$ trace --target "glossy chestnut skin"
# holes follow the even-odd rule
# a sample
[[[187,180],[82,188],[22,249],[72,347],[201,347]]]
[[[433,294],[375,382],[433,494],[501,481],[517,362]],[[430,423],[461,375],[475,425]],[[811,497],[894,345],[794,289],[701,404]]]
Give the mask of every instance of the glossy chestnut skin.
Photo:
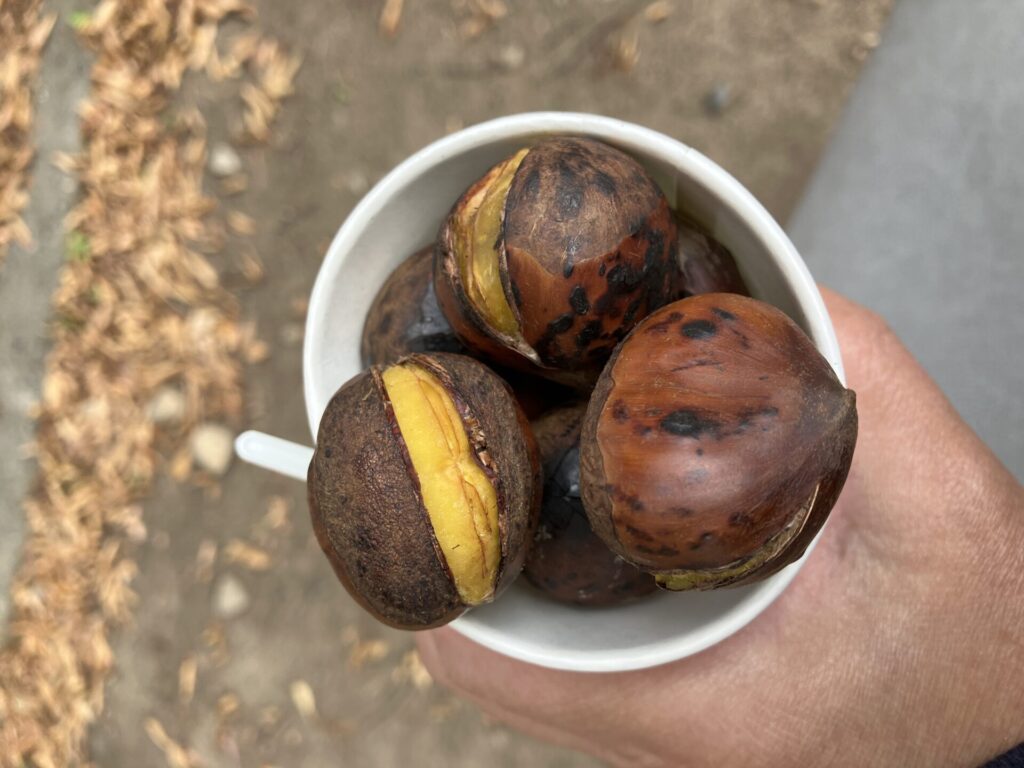
[[[854,392],[845,389],[808,337],[784,313],[762,302],[732,294],[706,294],[678,301],[652,314],[632,332],[606,366],[588,407],[581,440],[582,496],[592,526],[610,548],[643,569],[671,578],[675,589],[711,588],[758,581],[799,558],[824,523],[845,481],[856,441],[857,421]]]
[[[461,601],[436,539],[409,457],[381,379],[382,369],[376,366],[345,383],[332,398],[321,420],[316,449],[308,471],[308,499],[313,527],[318,541],[340,581],[357,602],[379,620],[400,629],[423,629],[444,625],[468,609]],[[486,367],[466,356],[441,353],[405,357],[430,371],[442,382],[459,409],[480,463],[497,491],[501,557],[492,599],[498,596],[520,572],[536,527],[541,484],[538,456],[529,426],[506,385]]]
[[[678,279],[676,297],[680,298],[707,293],[734,293],[747,296],[751,295],[732,254],[724,245],[692,221],[676,213],[679,235],[678,245],[680,269],[677,275]]]
[[[586,516],[580,496],[579,436],[587,403],[582,402],[551,411],[531,424],[540,452],[544,479],[544,490],[540,521],[523,573],[528,581],[548,596],[561,602],[593,607],[613,605],[640,598],[657,590],[654,578],[614,554],[593,531]]]
[[[438,304],[433,282],[433,246],[428,246],[409,257],[396,268],[380,288],[367,314],[362,333],[361,354],[364,367],[391,363],[408,354],[440,352],[462,353],[466,351],[445,317]]]
[[[584,388],[592,384],[617,343],[645,315],[673,298],[676,280],[677,226],[664,195],[644,169],[628,155],[603,143],[586,138],[553,137],[532,147],[516,170],[504,203],[498,240],[499,268],[505,296],[520,325],[518,337],[496,331],[470,301],[459,270],[457,254],[459,214],[475,194],[492,181],[493,170],[459,198],[441,229],[434,275],[440,306],[465,345],[497,363],[534,371],[559,381]]]

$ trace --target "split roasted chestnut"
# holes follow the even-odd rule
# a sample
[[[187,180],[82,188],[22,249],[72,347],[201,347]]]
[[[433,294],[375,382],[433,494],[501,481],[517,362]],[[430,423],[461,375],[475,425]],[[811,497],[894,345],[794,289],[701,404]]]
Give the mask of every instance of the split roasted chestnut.
[[[731,253],[724,245],[691,221],[677,214],[679,237],[678,243],[680,268],[678,274],[677,299],[707,293],[734,293],[750,297],[750,292]]]
[[[592,530],[580,498],[579,437],[587,403],[578,403],[549,412],[532,424],[540,453],[545,481],[539,526],[528,555],[523,573],[529,582],[555,600],[586,606],[607,606],[638,598],[657,590],[654,578],[624,560],[610,550]]]
[[[433,355],[412,354],[387,367],[374,367],[348,381],[332,398],[321,420],[315,453],[308,472],[308,493],[312,522],[318,541],[342,583],[360,604],[383,622],[402,629],[423,629],[447,623],[469,608],[493,600],[520,572],[535,526],[540,487],[539,461],[529,427],[505,384],[486,367],[467,357],[441,353]]]
[[[759,581],[798,559],[824,523],[845,482],[856,442],[857,418],[854,393],[844,388],[809,338],[781,311],[764,303],[734,294],[703,294],[662,307],[637,326],[606,365],[589,404],[581,439],[581,490],[586,511],[595,530],[612,550],[655,576],[668,589],[705,589]]]
[[[464,349],[438,305],[433,280],[433,246],[423,249],[409,257],[393,271],[378,292],[365,319],[362,336],[361,353],[364,366],[391,364],[407,354],[422,352],[441,352],[464,353]]]
[[[464,354],[468,352],[458,339],[438,305],[433,278],[433,245],[418,252],[402,262],[388,278],[378,292],[367,315],[362,334],[361,355],[364,366],[389,364],[406,355],[421,352],[447,352]],[[498,369],[497,373],[508,383],[527,418],[534,418],[570,397],[572,391],[553,382],[510,369]]]
[[[534,366],[544,375],[575,385],[592,384],[617,343],[647,314],[673,298],[677,269],[677,226],[661,189],[635,160],[618,150],[592,139],[563,137],[545,140],[502,161],[468,189],[456,203],[441,229],[434,278],[441,307],[464,344],[495,362],[516,367]]]

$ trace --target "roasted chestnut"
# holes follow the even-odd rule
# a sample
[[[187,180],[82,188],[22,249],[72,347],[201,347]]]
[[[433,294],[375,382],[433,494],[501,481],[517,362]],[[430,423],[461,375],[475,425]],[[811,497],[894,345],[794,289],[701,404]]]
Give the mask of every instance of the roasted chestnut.
[[[535,419],[554,408],[574,399],[577,394],[570,388],[552,381],[502,366],[495,366],[491,368],[509,385],[520,407],[528,419]]]
[[[592,384],[617,343],[643,316],[672,299],[678,269],[676,224],[662,191],[637,162],[619,150],[590,139],[558,136],[521,150],[492,168],[459,198],[440,230],[434,280],[440,306],[465,345],[495,362],[518,367],[535,366],[543,375],[576,385]]]
[[[529,427],[505,384],[484,366],[465,356],[440,353],[433,355],[413,354],[387,367],[374,367],[348,381],[332,398],[322,418],[315,452],[308,472],[308,498],[315,535],[341,581],[356,600],[381,621],[401,629],[422,629],[444,624],[471,607],[493,600],[520,572],[535,526],[540,487],[539,461]]]
[[[721,243],[693,222],[677,214],[679,237],[678,244],[680,268],[678,273],[677,298],[683,298],[694,295],[722,292],[750,296],[750,292],[730,251]]]
[[[433,245],[410,256],[395,269],[379,290],[365,319],[362,336],[361,353],[364,366],[391,364],[405,355],[420,352],[444,352],[461,353],[466,352],[438,305],[433,282]]]
[[[587,403],[577,403],[550,412],[532,423],[540,454],[545,481],[539,526],[523,572],[529,582],[552,598],[564,602],[588,606],[607,606],[642,597],[656,590],[655,579],[649,574],[641,571],[611,551],[592,530],[580,498],[579,436]]]
[[[799,558],[824,523],[845,481],[856,441],[857,417],[854,392],[844,388],[827,362],[800,328],[777,308],[753,299],[731,294],[705,294],[675,302],[649,315],[625,340],[605,367],[588,407],[581,438],[581,492],[592,527],[612,550],[655,576],[668,589],[704,589],[752,582],[766,577]]]

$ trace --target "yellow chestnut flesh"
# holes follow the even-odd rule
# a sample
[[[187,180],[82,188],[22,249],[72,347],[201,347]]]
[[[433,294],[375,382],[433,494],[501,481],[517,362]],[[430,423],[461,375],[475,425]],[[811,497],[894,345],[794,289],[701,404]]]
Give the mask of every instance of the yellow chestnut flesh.
[[[470,245],[459,249],[460,270],[468,297],[478,312],[499,332],[511,335],[519,335],[520,325],[506,297],[500,274],[500,255],[497,245],[500,238],[503,209],[515,172],[529,150],[523,149],[492,171],[492,181],[479,191],[460,214],[463,226],[459,228],[471,235]]]
[[[411,363],[389,367],[383,372],[382,379],[415,473],[420,480],[420,492],[438,543],[462,601],[468,605],[476,605],[489,598],[494,590],[500,558],[497,497],[492,483],[478,463],[455,404],[440,382],[431,373]]]

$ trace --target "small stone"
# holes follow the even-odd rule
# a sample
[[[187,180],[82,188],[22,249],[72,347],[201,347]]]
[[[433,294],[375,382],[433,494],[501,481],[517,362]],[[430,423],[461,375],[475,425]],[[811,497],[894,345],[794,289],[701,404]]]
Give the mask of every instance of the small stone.
[[[194,461],[203,469],[216,476],[224,475],[232,461],[234,436],[232,432],[222,425],[205,423],[197,426],[190,435],[189,446]]]
[[[349,192],[359,195],[365,192],[369,186],[369,181],[365,174],[358,170],[354,170],[345,174],[344,183]]]
[[[232,619],[241,615],[249,608],[250,600],[248,593],[241,581],[232,574],[225,574],[215,584],[212,596],[212,605],[213,613],[220,618],[227,619]]]
[[[282,342],[288,346],[295,346],[302,343],[304,336],[304,326],[299,323],[286,323],[281,328],[280,334]]]
[[[721,115],[731,104],[733,100],[730,85],[723,83],[717,83],[706,94],[704,100],[704,105],[707,111],[713,115]]]
[[[304,680],[299,679],[292,682],[290,688],[290,692],[293,703],[301,716],[305,719],[310,719],[315,717],[317,713],[315,695],[311,686]]]
[[[179,390],[173,387],[167,386],[159,389],[155,394],[146,407],[146,416],[155,423],[162,424],[173,422],[179,422],[184,418],[186,406],[185,397]]]
[[[233,176],[242,170],[242,161],[235,149],[229,144],[221,141],[212,146],[209,158],[209,169],[213,175],[222,178]]]
[[[525,61],[526,54],[522,47],[513,44],[504,47],[499,51],[498,58],[498,62],[507,70],[515,70],[521,67]]]

